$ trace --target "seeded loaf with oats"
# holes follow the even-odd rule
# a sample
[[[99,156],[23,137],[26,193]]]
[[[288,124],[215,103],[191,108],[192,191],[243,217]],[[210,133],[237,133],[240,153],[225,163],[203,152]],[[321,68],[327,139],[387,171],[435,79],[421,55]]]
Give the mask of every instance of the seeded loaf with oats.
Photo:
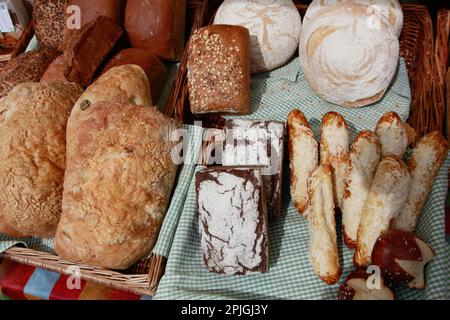
[[[196,114],[213,113],[223,113],[246,114],[250,113],[250,50],[249,46],[250,40],[248,31],[245,27],[224,25],[214,25],[208,27],[197,29],[191,37],[187,60],[189,99],[192,113]]]
[[[8,95],[0,100],[0,203],[0,233],[15,237],[35,236],[40,237],[50,237],[54,235],[60,216],[65,166],[66,134],[66,124],[71,110],[76,100],[82,92],[81,86],[71,83],[30,83],[18,84]]]
[[[156,242],[159,230],[165,215],[177,169],[171,158],[171,152],[176,143],[171,141],[171,135],[178,127],[174,120],[163,115],[156,108],[106,102],[100,102],[81,112],[78,120],[67,134],[67,168],[64,183],[62,214],[56,236],[55,250],[63,258],[75,261],[112,269],[126,269],[140,259],[148,255]]]

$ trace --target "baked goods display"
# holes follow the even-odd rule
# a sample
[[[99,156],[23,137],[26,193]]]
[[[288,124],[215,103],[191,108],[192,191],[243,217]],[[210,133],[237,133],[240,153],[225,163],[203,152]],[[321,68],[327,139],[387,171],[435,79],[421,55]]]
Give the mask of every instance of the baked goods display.
[[[304,114],[299,109],[294,109],[289,115],[287,123],[288,128],[289,142],[290,168],[290,180],[291,196],[297,211],[306,218],[311,208],[311,203],[308,191],[308,179],[312,172],[317,168],[319,161],[319,146]]]
[[[244,114],[250,113],[250,80],[249,45],[250,39],[248,30],[244,27],[225,25],[215,25],[195,30],[190,40],[187,63],[189,98],[192,114],[216,113],[218,112]]]
[[[300,15],[292,0],[225,0],[221,5],[217,11],[214,20],[214,24],[222,24],[243,26],[249,30],[251,39],[251,73],[258,73],[273,70],[285,64],[292,58],[298,47],[302,25]]]
[[[171,158],[171,152],[176,143],[170,140],[171,133],[178,127],[175,121],[163,115],[153,107],[121,104],[109,102],[99,102],[81,112],[78,119],[67,133],[67,168],[65,173],[62,212],[56,235],[55,250],[61,257],[75,261],[113,269],[125,269],[148,255],[156,242],[159,230],[165,215],[177,169]]]
[[[264,193],[263,178],[258,168],[232,167],[219,167],[206,169],[196,173],[197,202],[199,214],[199,221],[204,262],[209,271],[217,273],[232,275],[243,275],[253,273],[263,273],[268,271],[269,261],[268,230],[268,217]]]
[[[126,5],[125,22],[125,26],[130,42],[134,48],[147,49],[151,50],[160,58],[164,60],[180,60],[184,49],[184,37],[186,10],[186,0],[128,0]]]
[[[222,165],[227,166],[260,166],[264,167],[261,171],[263,178],[269,216],[273,219],[281,218],[282,214],[282,197],[283,169],[285,133],[285,124],[281,122],[270,121],[234,120],[227,120],[224,127],[225,143],[222,154]]]
[[[43,46],[52,48],[61,52],[63,51],[63,36],[65,25],[66,8],[69,0],[35,0],[33,8],[33,22],[34,28],[38,42]]]
[[[64,55],[61,55],[52,61],[42,76],[40,80],[42,82],[46,81],[63,82],[68,81],[65,76],[64,73],[66,66]]]
[[[356,269],[340,288],[338,298],[342,300],[367,299],[394,299],[391,284],[407,284],[410,288],[424,289],[424,265],[434,257],[433,249],[409,231],[413,231],[417,220],[436,176],[446,157],[448,148],[445,138],[438,132],[433,132],[420,139],[405,164],[402,158],[415,133],[393,112],[383,115],[378,122],[375,132],[366,130],[359,133],[348,151],[348,130],[344,118],[336,112],[324,114],[320,130],[320,166],[318,166],[317,153],[318,145],[303,113],[299,110],[293,110],[288,117],[288,121],[292,200],[299,213],[308,217],[310,258],[313,271],[325,283],[332,284],[338,281],[341,275],[335,216],[335,209],[342,202],[342,215],[343,241],[351,249],[355,249],[353,260]],[[380,267],[382,277],[379,289],[369,288],[368,283],[371,273],[365,269],[370,266]],[[341,189],[335,178],[342,177],[344,191],[341,195],[335,191]],[[339,170],[338,162],[344,167]]]
[[[162,61],[155,55],[151,51],[143,49],[128,48],[121,51],[114,56],[103,69],[101,74],[103,74],[114,67],[123,65],[132,64],[140,66],[145,72],[150,83],[151,99],[156,103],[160,97],[168,78],[168,72],[166,67]]]
[[[327,6],[314,15],[314,19],[304,22],[299,50],[301,63],[304,70],[305,76],[311,87],[320,97],[329,102],[351,108],[366,106],[380,100],[384,95],[394,76],[397,69],[399,58],[399,41],[392,26],[387,19],[378,18],[376,27],[367,22],[371,15],[367,12],[367,7],[352,1],[344,5],[334,5]]]
[[[104,16],[100,16],[95,20],[83,26],[80,32],[75,34],[68,41],[65,48],[64,53],[66,64],[65,76],[69,81],[76,82],[86,88],[91,83],[97,70],[108,54],[112,49],[121,36],[123,31],[112,19]]]
[[[24,53],[9,61],[0,69],[0,98],[6,96],[15,85],[26,82],[39,81],[49,65],[58,55],[58,51],[47,48],[43,48],[28,53]]]
[[[1,138],[0,151],[0,189],[0,233],[6,234],[13,237],[27,237],[32,236],[48,238],[54,235],[60,217],[64,175],[65,169],[66,125],[72,106],[83,90],[77,85],[66,83],[33,83],[29,82],[15,86],[6,97],[0,100],[0,134]]]
[[[304,23],[306,23],[310,20],[313,19],[316,14],[320,14],[321,11],[326,10],[331,6],[344,6],[353,3],[364,5],[368,14],[372,16],[368,23],[376,23],[376,19],[380,19],[384,18],[388,20],[394,29],[396,35],[399,37],[403,27],[403,12],[400,4],[398,0],[313,0],[309,6],[304,18]],[[382,14],[381,18],[378,14]]]
[[[334,284],[340,279],[341,273],[337,243],[334,196],[333,197],[332,169],[331,165],[322,165],[313,171],[309,178],[308,186],[311,199],[311,210],[308,216],[310,243],[310,254],[311,264],[315,274],[328,285]]]

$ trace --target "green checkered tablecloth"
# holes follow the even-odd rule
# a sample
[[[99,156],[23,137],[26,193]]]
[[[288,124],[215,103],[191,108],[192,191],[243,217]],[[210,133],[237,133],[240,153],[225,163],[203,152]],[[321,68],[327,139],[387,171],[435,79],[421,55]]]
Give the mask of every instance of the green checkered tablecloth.
[[[189,190],[170,253],[165,274],[161,280],[155,299],[336,299],[338,288],[345,278],[353,269],[352,258],[353,252],[345,247],[342,242],[340,221],[338,217],[339,244],[343,277],[337,285],[327,286],[314,275],[309,260],[308,244],[309,240],[307,223],[296,211],[290,198],[288,173],[286,169],[283,196],[283,218],[270,225],[270,272],[262,275],[234,276],[219,275],[208,272],[203,263],[196,206],[195,179],[191,180]],[[252,105],[256,109],[253,114],[244,118],[277,120],[286,121],[289,112],[294,108],[300,108],[308,118],[318,138],[321,117],[327,112],[333,110],[342,113],[350,126],[352,138],[361,130],[374,128],[381,115],[388,111],[396,111],[404,120],[408,116],[411,97],[405,64],[401,61],[396,79],[382,101],[366,108],[352,110],[343,108],[323,102],[309,88],[300,69],[299,62],[297,58],[288,65],[271,73],[256,76],[252,78]],[[444,202],[447,190],[447,173],[450,162],[448,159],[440,172],[424,210],[418,226],[418,234],[431,244],[438,254],[426,269],[427,287],[424,291],[396,288],[397,298],[402,299],[440,299],[448,297],[449,269],[448,263],[450,247],[445,240],[444,223]]]

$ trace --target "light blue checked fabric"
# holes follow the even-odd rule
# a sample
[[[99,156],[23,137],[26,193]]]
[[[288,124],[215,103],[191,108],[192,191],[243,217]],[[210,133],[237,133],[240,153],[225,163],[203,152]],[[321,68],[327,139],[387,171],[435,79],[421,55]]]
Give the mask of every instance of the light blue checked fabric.
[[[342,241],[340,219],[337,226],[343,275],[338,285],[326,286],[313,272],[310,264],[308,247],[309,239],[307,222],[298,214],[291,201],[289,185],[289,169],[286,162],[283,195],[283,219],[270,224],[270,271],[263,275],[229,276],[210,273],[203,264],[196,205],[195,179],[192,179],[167,264],[166,271],[161,281],[155,299],[336,299],[338,289],[348,274],[353,270],[353,251],[346,248]],[[289,65],[271,73],[252,77],[252,98],[253,114],[243,118],[286,121],[289,112],[294,108],[300,108],[310,121],[318,139],[321,118],[327,112],[333,110],[342,113],[349,124],[353,140],[358,131],[366,129],[374,129],[379,118],[387,111],[396,111],[405,121],[408,115],[411,97],[405,64],[401,60],[396,78],[383,100],[374,105],[360,109],[346,109],[324,102],[313,93],[305,81],[303,73],[299,68],[298,59],[294,59]],[[431,244],[438,254],[426,269],[427,287],[424,291],[396,288],[397,299],[441,299],[447,297],[447,286],[449,282],[449,244],[445,241],[444,222],[444,203],[447,190],[447,174],[450,161],[448,159],[434,184],[432,192],[419,221],[418,234]]]

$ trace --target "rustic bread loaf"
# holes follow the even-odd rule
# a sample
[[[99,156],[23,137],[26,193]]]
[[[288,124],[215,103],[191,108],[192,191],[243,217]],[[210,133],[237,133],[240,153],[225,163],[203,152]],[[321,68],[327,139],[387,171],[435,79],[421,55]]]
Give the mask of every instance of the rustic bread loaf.
[[[63,51],[63,36],[65,25],[65,17],[68,0],[37,0],[34,2],[33,13],[33,24],[37,39],[40,45],[53,48],[61,52]]]
[[[356,266],[366,267],[370,265],[372,252],[375,243],[382,233],[389,230],[394,220],[400,213],[406,203],[410,188],[411,181],[410,174],[406,165],[399,156],[389,155],[382,159],[377,169],[362,213],[357,235],[357,244],[354,258],[354,262]]]
[[[114,67],[129,64],[139,65],[145,72],[149,81],[152,101],[156,104],[157,103],[166,84],[168,77],[168,72],[166,67],[162,61],[150,51],[143,49],[129,48],[121,51],[111,59],[107,65],[103,68],[102,74]]]
[[[399,57],[399,42],[389,21],[381,15],[376,25],[368,23],[370,16],[367,12],[366,6],[353,2],[344,6],[337,5],[322,11],[307,23],[303,27],[299,50],[300,58],[306,78],[313,90],[326,101],[346,107],[361,107],[377,102],[383,97],[393,78],[397,69]]]
[[[51,62],[58,56],[58,52],[52,49],[44,48],[26,53],[24,53],[9,61],[0,69],[0,98],[6,96],[15,85],[25,82],[38,82]]]
[[[64,55],[67,67],[64,74],[69,81],[76,82],[85,87],[90,85],[98,68],[119,39],[122,34],[122,29],[111,19],[104,16],[100,16],[95,20],[83,26],[80,32],[75,33],[68,41],[64,51]]]
[[[222,274],[233,275],[241,275],[267,272],[269,267],[268,220],[262,174],[258,168],[240,167],[216,167],[203,170],[196,173],[196,179],[197,205],[199,213],[202,252],[204,263],[209,271]]]
[[[288,121],[289,149],[290,156],[291,188],[291,196],[298,211],[303,217],[307,217],[311,208],[310,197],[308,191],[308,180],[312,172],[318,167],[319,159],[319,146],[317,142],[306,118],[300,110],[295,109],[289,114]]]
[[[250,33],[251,41],[251,72],[256,73],[273,70],[285,64],[294,54],[297,50],[300,38],[301,28],[301,17],[292,0],[225,0],[218,9],[214,20],[214,24],[240,25],[248,29]]]
[[[342,204],[345,188],[345,183],[349,154],[349,134],[347,124],[343,116],[335,112],[330,112],[325,114],[322,120],[321,127],[320,150],[320,163],[323,165],[331,165],[332,171],[335,206],[342,209]]]
[[[184,39],[186,8],[186,0],[128,0],[126,5],[125,22],[125,28],[128,34],[129,40],[134,48],[149,49],[159,57],[164,60],[180,60],[184,50]]]
[[[341,272],[338,249],[333,195],[332,172],[331,166],[327,165],[321,165],[313,171],[309,179],[309,191],[311,198],[311,209],[308,215],[310,242],[310,258],[314,273],[323,281],[329,285],[336,283],[340,278]]]
[[[439,131],[435,131],[426,135],[419,140],[410,157],[406,163],[411,174],[411,189],[405,206],[398,217],[395,218],[394,227],[397,230],[402,230],[414,232],[415,228],[423,207],[431,190],[434,181],[448,154],[448,144],[446,140]]]
[[[372,131],[361,131],[358,135],[352,145],[349,157],[345,179],[345,189],[342,208],[342,224],[344,243],[350,248],[356,248],[357,233],[363,209],[368,196],[373,179],[381,158],[381,148],[379,139]]]
[[[64,75],[64,73],[66,66],[64,55],[62,55],[57,58],[50,64],[40,80],[42,82],[46,81],[63,82],[67,81],[67,80]]]
[[[150,95],[149,83],[144,71],[141,67],[134,65],[126,65],[113,68],[97,79],[93,84],[88,87],[75,104],[68,122],[68,129],[76,122],[80,114],[85,110],[92,107],[98,102],[106,101],[125,105],[134,104],[144,106],[152,106],[152,101]]]
[[[68,0],[68,6],[76,6],[79,8],[80,16],[80,28],[89,23],[95,21],[98,17],[103,16],[110,18],[117,24],[121,26],[123,25],[124,10],[125,2],[124,0],[94,0],[96,1],[88,0]],[[73,27],[76,25],[72,25],[74,21],[72,18],[74,13],[69,11],[66,16],[66,22],[64,33],[64,43],[67,44],[70,38],[74,36],[73,33],[77,33],[81,30]]]
[[[250,76],[249,35],[248,30],[243,27],[226,25],[215,25],[197,29],[191,37],[188,52],[188,62],[187,60],[189,98],[191,110],[193,114],[216,113],[231,113],[246,114],[250,113]]]
[[[64,183],[62,214],[56,236],[55,250],[62,257],[70,260],[113,269],[126,269],[140,259],[148,255],[156,242],[159,230],[165,215],[176,173],[177,167],[172,161],[171,152],[176,143],[171,141],[171,134],[178,128],[175,122],[151,107],[100,102],[81,112],[79,119],[67,134],[67,166]]]
[[[309,5],[303,21],[304,25],[309,23],[310,20],[316,15],[324,11],[330,10],[331,6],[344,6],[353,3],[365,5],[367,13],[371,16],[369,22],[376,23],[378,18],[379,13],[389,20],[390,24],[394,28],[395,34],[399,37],[401,33],[403,25],[403,13],[402,8],[398,0],[315,0]]]
[[[63,83],[26,83],[17,85],[8,96],[0,100],[0,135],[1,139],[0,148],[0,216],[0,232],[15,237],[31,236],[44,237],[49,237],[55,234],[57,224],[60,218],[65,166],[66,132],[67,119],[76,100],[83,91],[77,84]]]

